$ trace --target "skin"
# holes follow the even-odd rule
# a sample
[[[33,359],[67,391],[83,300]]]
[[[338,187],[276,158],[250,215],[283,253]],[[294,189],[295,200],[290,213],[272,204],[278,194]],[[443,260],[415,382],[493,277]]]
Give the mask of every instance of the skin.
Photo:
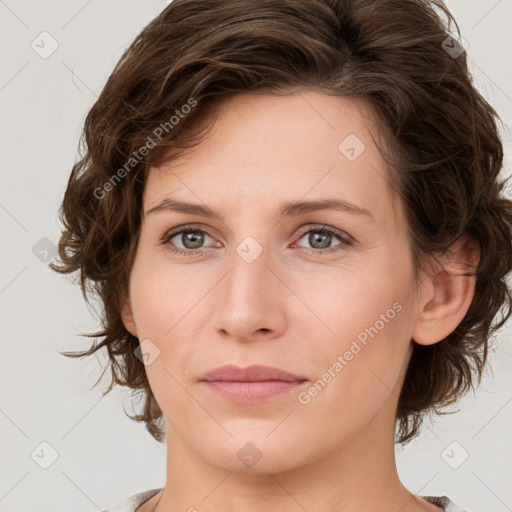
[[[165,416],[167,432],[167,480],[164,489],[140,507],[137,512],[210,511],[381,511],[437,511],[442,509],[409,492],[400,482],[395,466],[394,433],[397,401],[414,343],[435,344],[453,331],[463,318],[474,294],[474,277],[454,276],[444,270],[415,282],[402,205],[384,180],[387,170],[369,132],[376,118],[364,102],[305,91],[284,96],[240,94],[225,100],[212,109],[213,128],[196,148],[163,167],[149,169],[143,200],[145,213],[165,196],[208,205],[221,213],[222,221],[168,210],[144,215],[126,303],[121,311],[125,327],[140,340],[149,339],[161,352],[146,368],[149,383]],[[297,391],[260,404],[233,404],[213,394],[199,379],[206,372],[224,364],[266,364],[308,377],[302,392],[309,388],[347,351],[358,334],[374,324],[396,302],[403,307],[306,405],[299,402]],[[342,198],[370,211],[371,217],[329,209],[286,218],[278,216],[278,207],[283,201],[317,199],[327,197]],[[187,251],[193,246],[184,234],[176,236],[164,246],[160,242],[171,229],[190,223],[204,231],[203,256],[172,254],[171,246]],[[322,245],[307,236],[325,224],[356,239],[348,246],[334,235],[325,242],[337,252],[319,255]],[[358,158],[351,162],[337,147],[350,134],[355,134],[366,146]],[[250,264],[235,249],[250,235],[264,251]],[[247,442],[252,442],[262,455],[257,463],[247,468],[236,455]],[[462,237],[451,251],[466,262],[478,257],[472,245]],[[446,260],[455,267],[459,259]]]

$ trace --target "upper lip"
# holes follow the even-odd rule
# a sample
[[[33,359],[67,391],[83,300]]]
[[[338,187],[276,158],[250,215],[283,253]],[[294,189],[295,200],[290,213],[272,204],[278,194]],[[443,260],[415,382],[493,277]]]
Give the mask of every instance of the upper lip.
[[[224,365],[206,373],[200,380],[205,381],[240,381],[238,382],[275,380],[286,381],[303,381],[308,379],[303,376],[293,374],[281,369],[273,367],[260,365],[255,365],[244,368],[239,367],[235,365]]]

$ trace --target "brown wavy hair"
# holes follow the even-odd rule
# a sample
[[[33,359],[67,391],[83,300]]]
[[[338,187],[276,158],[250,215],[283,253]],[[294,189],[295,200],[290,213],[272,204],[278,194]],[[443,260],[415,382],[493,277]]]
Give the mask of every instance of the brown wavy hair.
[[[95,295],[102,302],[101,331],[84,336],[103,338],[85,351],[64,353],[70,357],[85,357],[105,347],[110,357],[101,377],[109,367],[113,376],[105,395],[116,384],[129,387],[144,398],[143,413],[128,417],[141,422],[157,441],[165,439],[163,416],[150,387],[142,361],[134,355],[140,341],[126,330],[120,312],[128,291],[129,277],[138,243],[146,169],[169,160],[172,148],[175,156],[202,140],[197,127],[215,101],[236,93],[287,94],[302,89],[348,98],[362,98],[372,105],[388,144],[380,149],[391,170],[390,179],[406,210],[408,235],[416,276],[434,254],[443,253],[464,233],[477,239],[480,250],[474,297],[465,317],[454,331],[440,342],[427,347],[415,343],[397,407],[397,442],[405,443],[417,435],[426,413],[446,413],[440,409],[454,403],[481,379],[492,334],[505,323],[511,312],[512,298],[506,279],[512,267],[512,205],[503,192],[505,182],[499,178],[504,153],[497,126],[499,115],[473,86],[465,51],[458,55],[449,52],[460,38],[460,27],[441,0],[225,0],[175,0],[149,23],[124,52],[87,116],[80,142],[80,158],[73,166],[59,213],[63,226],[58,248],[59,267],[53,262],[50,267],[61,274],[80,271],[78,280],[85,300]]]

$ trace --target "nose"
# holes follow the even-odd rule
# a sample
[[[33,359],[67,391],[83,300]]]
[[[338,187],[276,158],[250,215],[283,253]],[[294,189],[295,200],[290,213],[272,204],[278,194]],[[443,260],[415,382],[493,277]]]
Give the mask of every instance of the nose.
[[[286,328],[287,320],[287,309],[293,294],[288,290],[279,274],[278,265],[273,264],[270,252],[253,240],[249,240],[246,244],[241,243],[230,259],[231,268],[218,285],[216,316],[216,329],[223,337],[241,341],[254,341],[258,339],[273,339],[282,335]]]

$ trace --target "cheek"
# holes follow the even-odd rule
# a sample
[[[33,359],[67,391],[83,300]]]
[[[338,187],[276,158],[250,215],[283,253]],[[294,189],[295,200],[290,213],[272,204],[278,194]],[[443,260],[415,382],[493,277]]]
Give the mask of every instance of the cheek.
[[[165,393],[173,394],[179,390],[173,376],[184,384],[190,376],[192,371],[189,367],[190,354],[197,350],[196,342],[201,340],[201,332],[208,318],[208,312],[205,308],[206,301],[200,301],[204,292],[198,292],[197,279],[184,272],[177,271],[168,264],[158,262],[156,257],[145,265],[142,257],[135,265],[132,273],[130,290],[135,321],[143,351],[145,343],[149,351],[153,351],[156,355],[152,364],[146,366],[146,373],[156,396],[159,389],[166,389]]]
[[[337,275],[316,276],[314,289],[303,288],[298,295],[306,298],[306,302],[311,313],[311,317],[321,324],[322,336],[326,339],[332,339],[332,344],[341,349],[347,341],[357,338],[363,343],[373,334],[388,333],[390,326],[400,318],[399,307],[394,303],[399,303],[402,294],[396,284],[389,280],[376,276],[364,269],[345,269]]]
[[[386,408],[389,415],[394,415],[394,407],[390,402],[396,401],[400,391],[401,377],[407,357],[407,339],[401,316],[403,310],[383,327],[378,323],[376,328],[362,329],[358,326],[351,326],[351,332],[357,335],[341,335],[324,350],[322,365],[318,365],[319,371],[317,378],[299,399],[304,424],[312,423],[316,428],[320,423],[326,439],[337,439],[341,442],[355,435],[369,425],[382,408]],[[307,418],[315,418],[313,423]]]
[[[150,261],[142,255],[135,263],[131,276],[130,291],[134,315],[140,338],[147,337],[162,340],[168,332],[184,313],[183,310],[186,302],[187,288],[183,286],[182,279],[176,271],[172,272],[169,265],[163,265],[156,257]]]
[[[318,375],[320,381],[313,392],[323,397],[325,407],[330,402],[344,409],[348,413],[367,410],[368,414],[378,409],[400,383],[399,378],[406,362],[410,345],[409,331],[410,325],[406,279],[394,279],[391,273],[382,271],[378,274],[357,272],[347,273],[345,279],[325,281],[324,295],[320,297],[316,292],[309,303],[322,321],[321,358],[316,351],[314,356],[317,361]],[[310,335],[311,339],[319,339],[318,335]]]

